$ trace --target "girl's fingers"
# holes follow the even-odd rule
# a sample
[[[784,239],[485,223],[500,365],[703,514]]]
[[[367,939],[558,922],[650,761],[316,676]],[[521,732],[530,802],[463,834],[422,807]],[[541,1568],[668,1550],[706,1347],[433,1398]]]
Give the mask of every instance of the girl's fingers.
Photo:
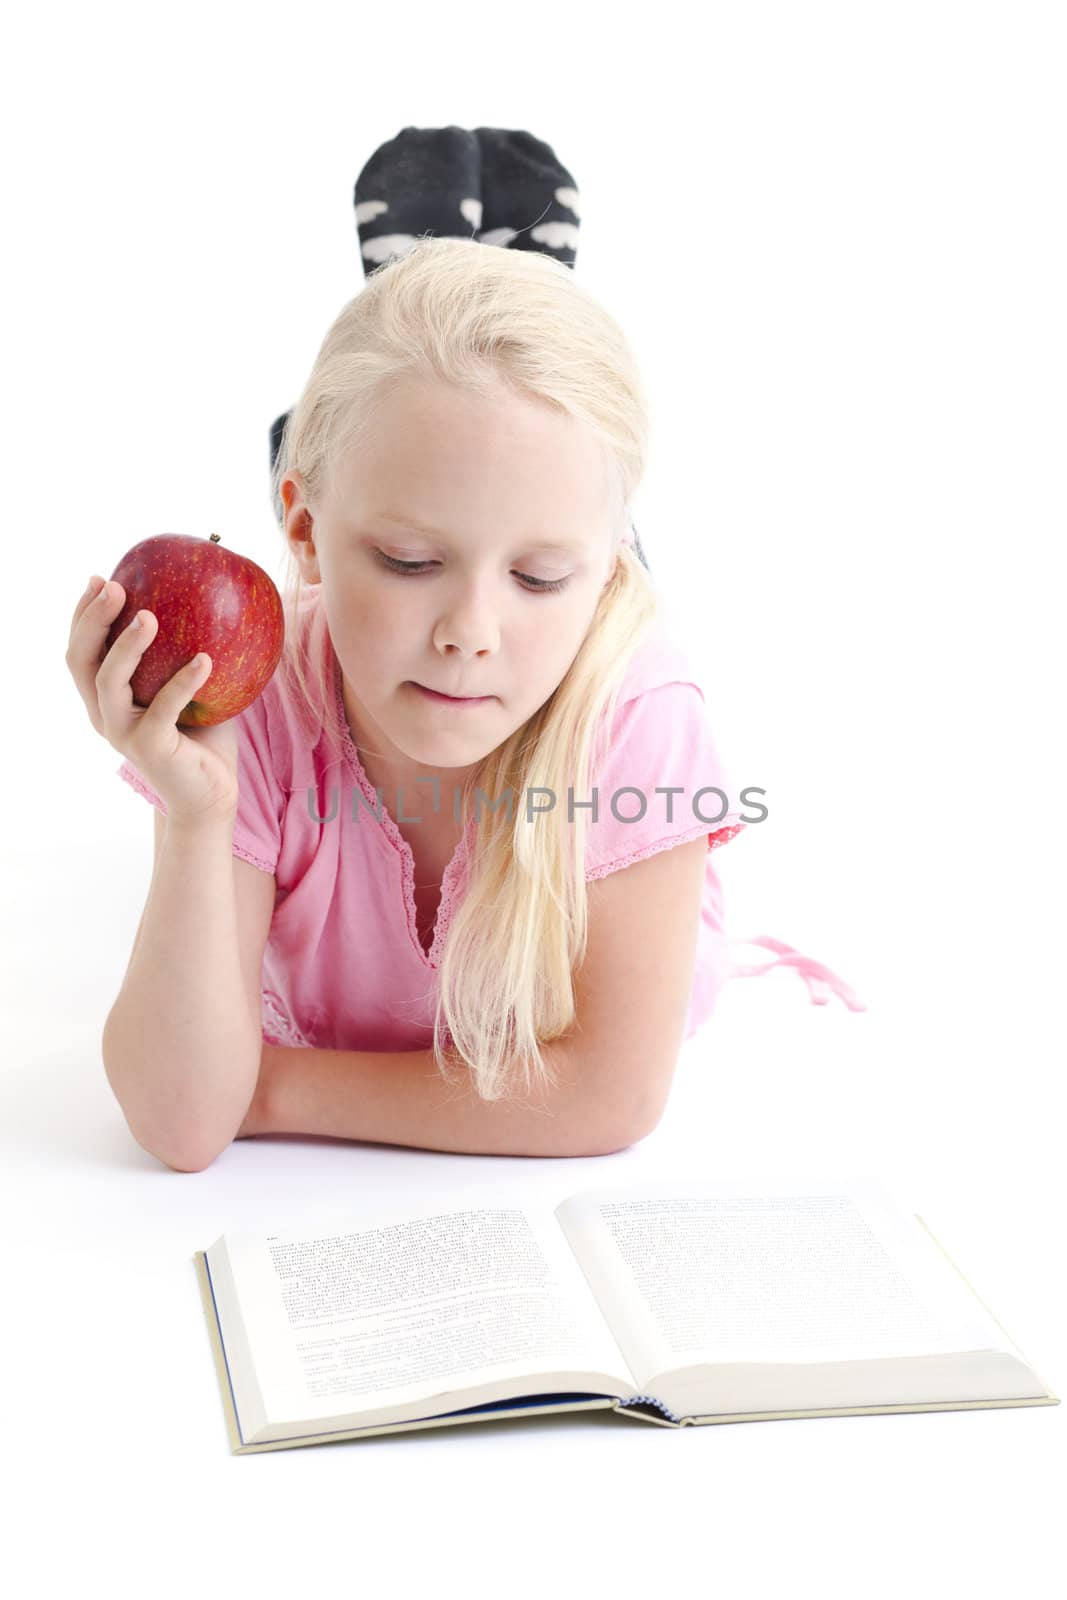
[[[105,657],[104,647],[108,630],[125,601],[125,594],[121,586],[108,581],[92,599],[83,594],[76,609],[65,660],[96,730],[100,731],[100,712],[95,679]]]
[[[102,580],[95,574],[90,577],[88,587],[79,598],[73,614],[71,625],[71,636],[79,619],[87,605],[91,603],[101,586]]]
[[[134,704],[131,680],[143,652],[155,636],[157,625],[153,613],[142,610],[131,619],[118,635],[101,660],[98,650],[90,665],[93,676],[93,689],[105,729],[112,742],[121,741],[129,729],[147,713]],[[100,602],[99,609],[104,615],[93,624],[93,637],[98,630],[105,638],[120,607],[114,596],[109,603]],[[85,648],[92,651],[91,637]]]
[[[140,739],[155,743],[163,735],[172,738],[179,713],[210,675],[210,658],[196,658],[186,663],[159,689],[148,708],[134,705],[131,681],[142,654],[156,636],[157,620],[151,611],[141,610],[128,623],[105,652],[106,637],[127,599],[121,585],[108,580],[95,595],[83,595],[77,605],[66,660],[96,729],[104,734],[116,748],[121,748],[136,728]]]
[[[71,623],[69,644],[73,645],[78,624],[86,611],[96,603],[96,598],[102,587],[108,588],[113,595],[114,589],[109,580],[101,580],[98,576],[93,575],[86,590],[80,597],[75,608]]]
[[[72,624],[66,660],[75,675],[80,667],[90,663],[99,665],[105,639],[112,622],[125,603],[125,592],[120,585],[109,580],[90,598],[87,594],[82,596],[77,605]]]
[[[179,714],[187,703],[195,697],[196,690],[206,682],[211,670],[209,658],[201,654],[183,665],[156,693],[150,705],[141,715],[138,728],[139,737],[146,735],[153,738],[164,736],[173,737]]]

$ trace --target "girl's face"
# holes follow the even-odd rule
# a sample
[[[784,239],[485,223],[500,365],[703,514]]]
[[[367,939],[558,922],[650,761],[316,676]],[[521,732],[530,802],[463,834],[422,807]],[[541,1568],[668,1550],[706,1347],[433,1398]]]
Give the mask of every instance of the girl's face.
[[[616,551],[608,521],[604,455],[590,432],[572,419],[503,388],[490,401],[431,381],[409,379],[382,396],[375,410],[375,434],[341,458],[330,496],[312,518],[295,477],[283,481],[287,534],[306,582],[320,583],[329,630],[343,675],[345,708],[354,739],[378,758],[372,782],[404,781],[450,768],[455,779],[521,727],[556,689],[577,653],[615,565]],[[454,705],[424,695],[417,685],[458,697],[481,697],[478,704]],[[404,800],[409,811],[428,812],[415,789]]]

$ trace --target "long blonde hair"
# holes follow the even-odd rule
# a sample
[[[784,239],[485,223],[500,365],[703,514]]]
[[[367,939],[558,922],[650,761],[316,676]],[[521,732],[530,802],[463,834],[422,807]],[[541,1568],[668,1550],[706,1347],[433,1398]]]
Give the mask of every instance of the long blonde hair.
[[[434,1035],[434,1059],[446,1082],[453,1066],[467,1067],[474,1091],[486,1102],[557,1084],[539,1046],[563,1036],[575,1021],[573,974],[585,957],[587,934],[585,862],[587,810],[568,805],[590,799],[629,662],[662,611],[648,574],[629,546],[620,545],[614,574],[605,586],[582,644],[558,687],[528,721],[478,764],[462,787],[463,818],[470,817],[476,791],[481,791],[465,894],[453,911],[441,958]],[[429,377],[481,394],[503,379],[520,395],[547,403],[591,428],[605,450],[611,526],[617,539],[630,527],[630,502],[644,474],[648,448],[648,407],[635,357],[618,323],[575,279],[573,269],[539,252],[510,250],[466,239],[426,237],[369,275],[363,289],[341,309],[322,342],[306,384],[287,421],[272,478],[275,512],[283,520],[280,485],[287,472],[299,473],[309,507],[328,495],[339,459],[369,427],[379,386],[408,376]],[[287,539],[286,643],[279,669],[307,710],[309,723],[340,754],[331,675],[333,653],[312,648],[301,625],[301,574]],[[556,797],[555,807],[526,820],[525,805],[500,805],[509,788],[517,798],[542,788]]]

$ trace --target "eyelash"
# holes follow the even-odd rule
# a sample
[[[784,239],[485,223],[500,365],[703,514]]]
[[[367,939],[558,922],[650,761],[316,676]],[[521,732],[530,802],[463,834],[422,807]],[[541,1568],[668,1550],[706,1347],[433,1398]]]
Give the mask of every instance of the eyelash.
[[[434,563],[414,563],[402,562],[387,556],[384,552],[376,551],[376,555],[388,570],[401,574],[419,575]],[[565,578],[557,580],[539,580],[523,574],[517,574],[528,592],[553,593],[561,591],[569,580]]]

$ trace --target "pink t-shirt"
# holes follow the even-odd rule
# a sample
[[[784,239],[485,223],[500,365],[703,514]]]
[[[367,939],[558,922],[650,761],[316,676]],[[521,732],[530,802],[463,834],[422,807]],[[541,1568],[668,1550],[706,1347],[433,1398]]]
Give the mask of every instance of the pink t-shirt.
[[[277,671],[258,699],[237,716],[239,803],[233,831],[233,853],[276,878],[276,901],[262,968],[263,1039],[275,1044],[356,1050],[431,1049],[439,963],[453,908],[465,892],[467,851],[477,822],[473,817],[444,874],[431,949],[424,950],[417,933],[412,851],[366,776],[346,723],[339,667],[320,614],[317,633],[333,682],[332,713],[344,743],[341,770],[332,764],[323,738],[312,741]],[[711,732],[703,694],[683,654],[659,623],[632,660],[618,697],[607,756],[576,803],[597,796],[597,816],[587,806],[586,880],[598,879],[671,846],[707,836],[708,851],[696,961],[684,1037],[688,1038],[708,1019],[729,969],[720,884],[711,851],[745,827]],[[167,806],[134,765],[124,761],[117,774],[165,814]],[[430,812],[434,793],[428,784],[403,800],[405,819]],[[301,614],[318,604],[320,588],[307,591]]]

